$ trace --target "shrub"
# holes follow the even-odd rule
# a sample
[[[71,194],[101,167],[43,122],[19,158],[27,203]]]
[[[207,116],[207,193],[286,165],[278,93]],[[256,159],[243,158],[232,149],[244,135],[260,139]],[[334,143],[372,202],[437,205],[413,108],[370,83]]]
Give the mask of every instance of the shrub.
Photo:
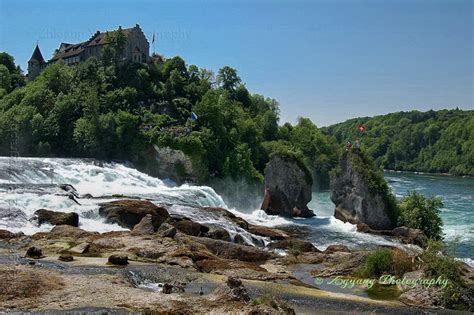
[[[428,238],[436,240],[442,239],[442,227],[443,223],[440,214],[440,209],[443,205],[442,200],[436,197],[427,198],[419,193],[413,191],[408,193],[399,204],[400,214],[398,221],[399,225],[404,225],[411,228],[416,228],[422,230]]]
[[[363,277],[373,278],[378,277],[382,275],[391,271],[393,263],[393,255],[391,249],[380,249],[369,254],[366,259],[365,263],[361,270],[359,270],[359,275]]]
[[[469,309],[469,302],[466,297],[470,294],[472,295],[472,288],[467,287],[461,276],[460,267],[460,262],[456,261],[454,257],[446,254],[446,248],[441,241],[428,240],[428,245],[421,258],[424,263],[424,271],[426,276],[435,278],[440,277],[449,280],[449,284],[444,290],[441,301],[443,307],[461,310],[465,310]]]

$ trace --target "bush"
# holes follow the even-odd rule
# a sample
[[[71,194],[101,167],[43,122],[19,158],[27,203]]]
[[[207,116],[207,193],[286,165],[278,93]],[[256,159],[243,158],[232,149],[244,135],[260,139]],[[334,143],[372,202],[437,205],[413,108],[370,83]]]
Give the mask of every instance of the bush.
[[[399,204],[400,213],[399,218],[399,225],[404,225],[408,227],[422,230],[428,238],[436,240],[442,240],[442,227],[443,223],[440,214],[440,209],[443,205],[442,199],[435,197],[428,198],[414,191],[413,191],[408,193]]]
[[[468,288],[461,277],[460,266],[460,262],[456,261],[454,257],[446,254],[446,248],[442,242],[440,241],[429,240],[428,245],[421,258],[424,263],[423,267],[426,276],[435,278],[440,277],[449,280],[449,284],[444,290],[441,302],[444,307],[462,310],[467,310],[469,307],[469,303],[466,299],[467,295],[472,294],[472,288]]]
[[[362,268],[359,272],[360,276],[370,278],[377,278],[384,274],[392,271],[393,259],[393,255],[391,249],[381,249],[376,251],[375,251],[368,255]]]

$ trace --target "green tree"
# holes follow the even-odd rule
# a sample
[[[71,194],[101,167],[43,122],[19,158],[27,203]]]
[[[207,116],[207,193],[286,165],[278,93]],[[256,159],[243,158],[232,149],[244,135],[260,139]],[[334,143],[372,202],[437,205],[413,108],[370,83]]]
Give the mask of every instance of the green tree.
[[[408,193],[399,204],[400,213],[399,220],[399,224],[405,226],[422,230],[428,238],[436,240],[442,239],[442,227],[443,223],[440,214],[440,209],[443,205],[442,199],[435,197],[427,198],[421,194],[420,194],[415,191],[408,192]]]
[[[225,66],[218,71],[217,78],[217,82],[219,86],[228,91],[235,91],[235,90],[241,83],[241,78],[237,75],[237,71],[229,66]]]

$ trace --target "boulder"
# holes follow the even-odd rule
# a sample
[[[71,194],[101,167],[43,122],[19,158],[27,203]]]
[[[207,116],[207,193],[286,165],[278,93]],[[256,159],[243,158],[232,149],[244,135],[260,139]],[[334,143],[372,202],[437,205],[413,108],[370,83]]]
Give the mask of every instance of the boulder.
[[[230,299],[236,301],[244,301],[246,302],[250,301],[250,298],[246,288],[243,285],[242,281],[239,279],[231,276],[227,278],[226,284],[229,289],[230,289],[229,296]]]
[[[386,230],[394,228],[390,215],[393,210],[393,205],[389,200],[391,194],[382,174],[362,151],[358,149],[352,149],[345,152],[340,161],[339,169],[336,175],[331,178],[330,188],[331,190],[331,199],[336,206],[335,217],[344,222],[349,222],[353,224],[364,223],[369,227],[376,230]]]
[[[236,234],[233,239],[234,243],[241,244],[247,244],[245,240],[241,234]]]
[[[106,218],[106,221],[110,223],[115,223],[123,227],[131,229],[137,224],[149,213],[152,217],[152,222],[155,232],[165,220],[169,218],[169,215],[166,209],[157,206],[150,201],[140,200],[131,200],[127,199],[125,200],[119,200],[100,204],[99,215]]]
[[[87,253],[90,247],[90,244],[85,242],[77,245],[69,249],[68,248],[68,252],[76,254],[82,254]]]
[[[128,256],[126,255],[121,255],[116,254],[109,256],[108,261],[110,264],[117,265],[127,265],[128,263]]]
[[[428,239],[427,237],[421,230],[417,229],[408,228],[404,226],[400,226],[402,227],[397,227],[392,230],[393,236],[397,237],[402,240],[402,242],[409,244],[414,244],[424,248],[427,246]]]
[[[50,238],[56,238],[67,237],[75,239],[78,239],[88,237],[93,235],[97,235],[100,233],[96,232],[89,232],[81,229],[77,227],[75,227],[68,225],[56,225],[56,226],[52,228],[50,232],[48,233]]]
[[[289,235],[283,231],[275,228],[273,228],[262,226],[257,225],[249,224],[248,229],[249,232],[253,234],[261,236],[270,238],[272,240],[281,240],[289,238]]]
[[[12,232],[11,232],[7,230],[0,229],[0,239],[11,239],[23,236],[24,234],[21,232],[16,233]]]
[[[246,246],[224,241],[207,238],[191,237],[192,240],[203,245],[212,253],[217,256],[221,258],[228,259],[235,259],[243,261],[252,262],[260,262],[265,261],[271,257],[271,254],[267,251],[251,246]]]
[[[232,240],[228,231],[222,228],[218,227],[211,227],[207,233],[207,237],[214,239],[226,241],[230,242]]]
[[[64,212],[58,212],[45,209],[38,209],[35,213],[37,220],[40,225],[44,223],[48,223],[54,225],[68,225],[78,227],[79,223],[79,216],[77,213],[73,212],[68,213]]]
[[[43,254],[43,252],[41,248],[33,246],[33,247],[28,248],[27,253],[26,251],[26,256],[32,258],[40,258],[44,257]]]
[[[289,217],[311,217],[315,215],[307,206],[312,197],[312,178],[308,171],[295,157],[278,154],[274,154],[271,158],[265,170],[265,193],[263,202],[261,207],[267,214],[274,215],[279,215]]]
[[[153,224],[152,216],[151,214],[147,214],[142,218],[140,222],[133,227],[131,235],[140,235],[153,234],[155,231]]]
[[[307,241],[300,240],[294,239],[285,239],[287,240],[276,241],[278,242],[270,243],[267,247],[270,249],[280,249],[293,250],[297,250],[301,252],[320,252],[313,244]]]
[[[157,232],[160,236],[165,237],[174,238],[174,235],[175,237],[177,231],[175,227],[167,223],[162,223],[158,229]]]
[[[330,245],[325,249],[324,253],[344,252],[351,252],[349,248],[345,245],[335,244],[334,245]]]
[[[204,236],[209,230],[209,228],[199,223],[191,221],[192,220],[187,219],[183,219],[175,222],[170,223],[176,228],[176,229],[185,234],[192,236]]]

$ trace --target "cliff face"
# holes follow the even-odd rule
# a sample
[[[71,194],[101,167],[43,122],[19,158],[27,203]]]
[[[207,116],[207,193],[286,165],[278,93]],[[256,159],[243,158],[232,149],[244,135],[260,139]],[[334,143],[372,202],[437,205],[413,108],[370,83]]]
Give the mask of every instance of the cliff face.
[[[377,230],[388,230],[394,227],[390,214],[393,210],[390,201],[390,191],[381,174],[372,163],[366,163],[363,153],[357,149],[344,152],[339,166],[340,168],[336,175],[331,179],[330,190],[331,188],[331,200],[336,204],[335,217],[345,222],[349,222],[354,224],[361,223],[365,223],[371,228]]]
[[[307,206],[312,197],[312,183],[310,177],[298,163],[290,158],[278,155],[274,155],[267,166],[265,174],[265,196],[261,207],[267,214],[291,217],[297,216],[302,217],[310,217],[315,215]]]

